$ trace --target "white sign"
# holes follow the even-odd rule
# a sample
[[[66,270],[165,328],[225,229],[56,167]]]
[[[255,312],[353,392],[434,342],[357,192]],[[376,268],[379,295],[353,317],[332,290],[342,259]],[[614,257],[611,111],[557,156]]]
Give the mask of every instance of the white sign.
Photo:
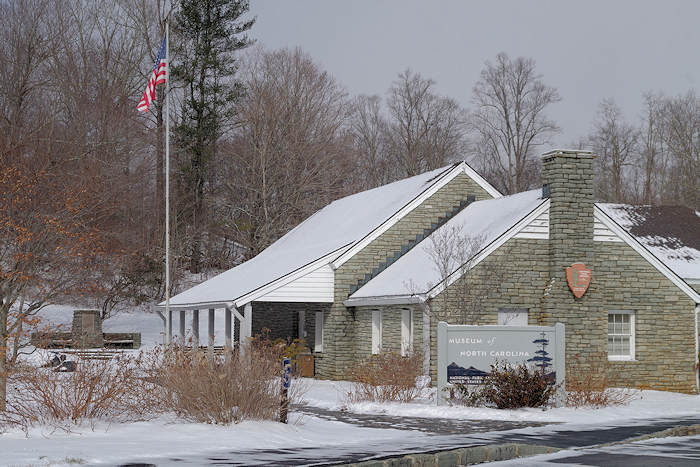
[[[491,370],[491,365],[501,362],[516,366],[524,363],[540,371],[551,380],[552,384],[558,385],[557,404],[563,403],[565,372],[565,330],[563,324],[557,323],[554,327],[536,326],[487,326],[449,325],[444,322],[438,322],[438,403],[443,402],[444,388],[456,384],[480,385]]]

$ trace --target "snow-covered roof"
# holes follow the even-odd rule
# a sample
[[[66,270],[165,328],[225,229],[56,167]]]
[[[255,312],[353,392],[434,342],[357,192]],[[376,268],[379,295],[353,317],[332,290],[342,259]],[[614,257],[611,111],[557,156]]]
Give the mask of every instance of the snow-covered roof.
[[[302,268],[330,256],[329,262],[348,248],[365,237],[413,200],[434,185],[459,170],[464,169],[460,163],[438,169],[336,200],[315,213],[252,259],[170,298],[170,306],[177,307],[230,303],[272,282],[289,275]]]
[[[435,245],[445,245],[445,241],[455,234],[464,239],[474,239],[478,244],[475,249],[473,244],[467,247],[476,254],[485,250],[517,223],[548,200],[541,199],[541,189],[529,191],[493,199],[474,202],[460,212],[416,246],[350,296],[347,304],[369,302],[363,299],[377,298],[377,303],[391,303],[392,297],[403,297],[404,302],[408,296],[424,295],[432,290],[442,279],[435,258],[435,250],[444,247]]]
[[[648,250],[681,278],[695,281],[700,280],[700,213],[688,208],[679,206],[638,206],[619,204],[596,203],[596,205],[616,223],[624,229]]]

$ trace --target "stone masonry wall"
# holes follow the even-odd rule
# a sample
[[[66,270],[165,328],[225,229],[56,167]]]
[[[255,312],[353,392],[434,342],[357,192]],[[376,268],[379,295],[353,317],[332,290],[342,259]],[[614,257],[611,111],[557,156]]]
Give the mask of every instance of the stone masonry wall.
[[[490,199],[490,195],[467,175],[460,174],[430,197],[335,271],[335,286],[334,303],[325,317],[324,330],[326,338],[324,344],[324,359],[317,364],[317,373],[325,378],[337,378],[345,374],[348,368],[361,358],[367,356],[364,348],[366,342],[360,343],[358,333],[358,312],[353,316],[342,303],[349,297],[350,289],[354,285],[375,267],[426,228],[469,196],[475,196],[477,200]]]
[[[413,333],[413,349],[420,351],[423,347],[423,319],[420,307],[410,306],[381,306],[382,314],[382,351],[387,351],[400,352],[401,348],[401,322],[402,310],[407,309],[412,309]],[[372,310],[378,307],[358,307],[356,311],[357,333],[357,349],[358,359],[371,356],[372,330]]]
[[[98,310],[75,310],[73,314],[72,327],[72,338],[74,347],[81,348],[102,348],[104,344],[102,324],[102,319]]]
[[[498,309],[503,308],[528,308],[528,324],[537,325],[542,308],[542,296],[548,281],[549,272],[548,255],[548,242],[543,240],[513,238],[504,244],[452,285],[447,292],[439,295],[430,301],[431,369],[431,379],[437,381],[437,321],[445,321],[452,324],[498,325]],[[470,317],[465,317],[460,308],[461,298],[459,292],[452,292],[454,288],[465,291],[481,304],[481,311]]]
[[[566,348],[567,364],[571,363],[576,355],[601,353],[607,356],[607,311],[635,311],[636,361],[609,361],[609,376],[612,384],[629,387],[648,387],[653,389],[693,392],[695,383],[694,328],[694,303],[679,289],[628,245],[622,243],[594,242],[595,261],[586,265],[592,270],[592,281],[582,300],[586,299],[586,315],[571,314],[571,302],[576,300],[565,283],[569,297],[558,295],[553,300],[549,286],[548,254],[548,240],[512,239],[493,253],[466,278],[470,281],[493,290],[483,299],[483,311],[476,324],[497,324],[498,308],[529,308],[529,324],[551,325],[561,321],[566,327]],[[458,312],[440,300],[440,295],[431,302],[431,376],[435,381],[437,352],[436,341],[436,325],[438,320],[444,320],[452,324],[461,324]]]

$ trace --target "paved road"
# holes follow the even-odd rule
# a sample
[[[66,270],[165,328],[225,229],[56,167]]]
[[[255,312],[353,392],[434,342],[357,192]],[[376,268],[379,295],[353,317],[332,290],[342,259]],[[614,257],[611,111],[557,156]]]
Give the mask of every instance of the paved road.
[[[419,431],[425,433],[444,435],[456,434],[460,435],[510,430],[528,427],[535,427],[547,425],[549,423],[516,421],[482,420],[468,420],[410,417],[400,417],[387,415],[359,414],[327,410],[315,407],[305,406],[296,408],[297,412],[329,420],[339,421],[368,428],[390,428],[411,431]]]
[[[619,441],[661,431],[675,426],[700,424],[700,417],[639,421],[626,425],[583,428],[573,431],[554,425],[530,424],[521,422],[446,420],[427,418],[399,418],[383,415],[359,415],[305,407],[301,409],[311,416],[317,416],[368,427],[401,429],[406,431],[406,436],[397,441],[368,443],[328,447],[220,452],[210,455],[201,455],[163,460],[135,459],[133,463],[121,465],[130,467],[155,465],[188,467],[192,466],[293,465],[328,465],[354,462],[382,456],[404,455],[411,453],[444,450],[488,444],[515,443],[532,444],[563,448],[578,448]],[[607,460],[629,461],[625,452],[606,452]],[[594,456],[587,458],[593,463],[602,452],[592,451],[574,454]],[[694,454],[700,447],[694,444],[688,447]],[[666,463],[656,464],[651,465],[676,465]],[[544,465],[561,465],[559,462]],[[695,465],[700,465],[694,458]]]

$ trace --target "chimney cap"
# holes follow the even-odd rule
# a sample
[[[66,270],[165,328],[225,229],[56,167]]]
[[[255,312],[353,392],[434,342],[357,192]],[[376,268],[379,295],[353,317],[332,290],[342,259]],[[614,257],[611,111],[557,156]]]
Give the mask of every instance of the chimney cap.
[[[574,156],[593,157],[593,152],[588,150],[568,149],[554,149],[556,150],[549,151],[545,153],[540,157],[544,158],[550,156],[560,155],[569,156]]]

